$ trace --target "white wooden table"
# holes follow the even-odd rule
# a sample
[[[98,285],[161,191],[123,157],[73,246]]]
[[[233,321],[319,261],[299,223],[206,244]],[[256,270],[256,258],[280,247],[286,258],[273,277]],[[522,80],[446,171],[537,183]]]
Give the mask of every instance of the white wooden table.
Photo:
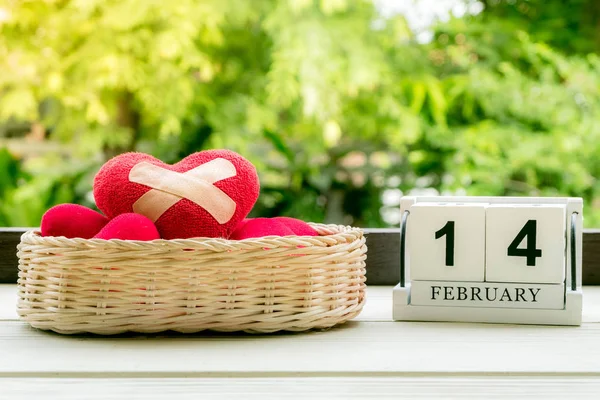
[[[93,336],[63,336],[33,329],[18,320],[15,310],[16,290],[15,285],[0,285],[0,399],[43,398],[78,399],[150,399],[167,398],[171,400],[209,398],[277,399],[289,397],[332,399],[377,398],[566,398],[600,398],[600,287],[584,287],[584,324],[580,327],[556,327],[444,323],[402,323],[391,321],[391,287],[369,287],[367,306],[356,320],[331,330],[296,334],[281,334],[257,336],[236,334],[158,335],[131,335],[108,338]]]

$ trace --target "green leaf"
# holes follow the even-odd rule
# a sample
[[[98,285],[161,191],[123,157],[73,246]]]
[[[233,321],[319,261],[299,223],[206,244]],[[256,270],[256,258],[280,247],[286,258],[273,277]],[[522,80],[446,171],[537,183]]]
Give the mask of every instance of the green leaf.
[[[274,132],[267,130],[263,130],[264,135],[279,152],[284,155],[288,162],[293,163],[295,156],[294,152],[290,148],[281,137]]]
[[[426,80],[425,84],[427,88],[429,110],[436,124],[437,124],[443,127],[447,127],[446,114],[447,108],[447,104],[444,92],[440,81],[434,78],[431,78]]]

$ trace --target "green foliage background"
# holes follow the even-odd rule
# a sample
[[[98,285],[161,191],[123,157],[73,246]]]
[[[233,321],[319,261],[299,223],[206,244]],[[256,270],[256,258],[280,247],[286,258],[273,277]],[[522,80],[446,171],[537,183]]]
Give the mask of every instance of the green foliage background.
[[[600,4],[594,0],[482,0],[483,12],[434,24],[432,42],[419,43],[402,15],[382,16],[370,0],[183,0],[167,2],[156,0],[58,0],[30,1],[0,0],[0,226],[36,226],[46,208],[61,202],[76,202],[92,206],[91,187],[93,174],[107,158],[125,151],[146,151],[168,162],[176,162],[187,154],[207,148],[230,148],[250,158],[260,172],[262,192],[253,216],[287,215],[305,219],[377,227],[397,224],[399,195],[421,193],[536,196],[576,196],[585,198],[586,227],[600,226],[600,28]]]

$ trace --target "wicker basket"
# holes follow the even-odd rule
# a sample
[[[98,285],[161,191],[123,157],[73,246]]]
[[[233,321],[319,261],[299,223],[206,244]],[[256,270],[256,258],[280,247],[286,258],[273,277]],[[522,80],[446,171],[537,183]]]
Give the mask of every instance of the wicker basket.
[[[18,246],[19,268],[19,299],[17,310],[20,317],[34,327],[69,334],[87,332],[99,334],[116,334],[129,331],[150,333],[171,330],[188,333],[206,330],[263,333],[283,330],[300,331],[316,328],[327,328],[346,321],[359,314],[365,302],[365,268],[366,250],[365,239],[360,229],[334,225],[311,224],[322,236],[272,237],[234,241],[219,239],[160,240],[149,242],[110,240],[69,239],[62,237],[41,237],[35,230],[24,233]]]

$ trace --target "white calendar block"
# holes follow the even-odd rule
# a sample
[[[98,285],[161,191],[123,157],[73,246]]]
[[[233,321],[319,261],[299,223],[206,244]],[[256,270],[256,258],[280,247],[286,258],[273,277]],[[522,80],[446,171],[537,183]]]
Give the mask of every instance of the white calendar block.
[[[502,205],[498,204],[489,206],[487,210],[486,245],[486,271],[485,280],[491,282],[540,283],[552,283],[556,284],[565,282],[565,266],[566,226],[565,205],[550,204],[528,205],[517,204],[509,205]]]
[[[405,321],[444,321],[568,325],[581,325],[582,299],[581,277],[583,203],[581,198],[497,197],[408,196],[401,199],[400,254],[400,281],[393,291],[393,319]]]
[[[420,280],[474,281],[479,282],[484,281],[485,250],[485,236],[486,204],[428,203],[418,203],[411,207],[407,238],[411,280]]]

